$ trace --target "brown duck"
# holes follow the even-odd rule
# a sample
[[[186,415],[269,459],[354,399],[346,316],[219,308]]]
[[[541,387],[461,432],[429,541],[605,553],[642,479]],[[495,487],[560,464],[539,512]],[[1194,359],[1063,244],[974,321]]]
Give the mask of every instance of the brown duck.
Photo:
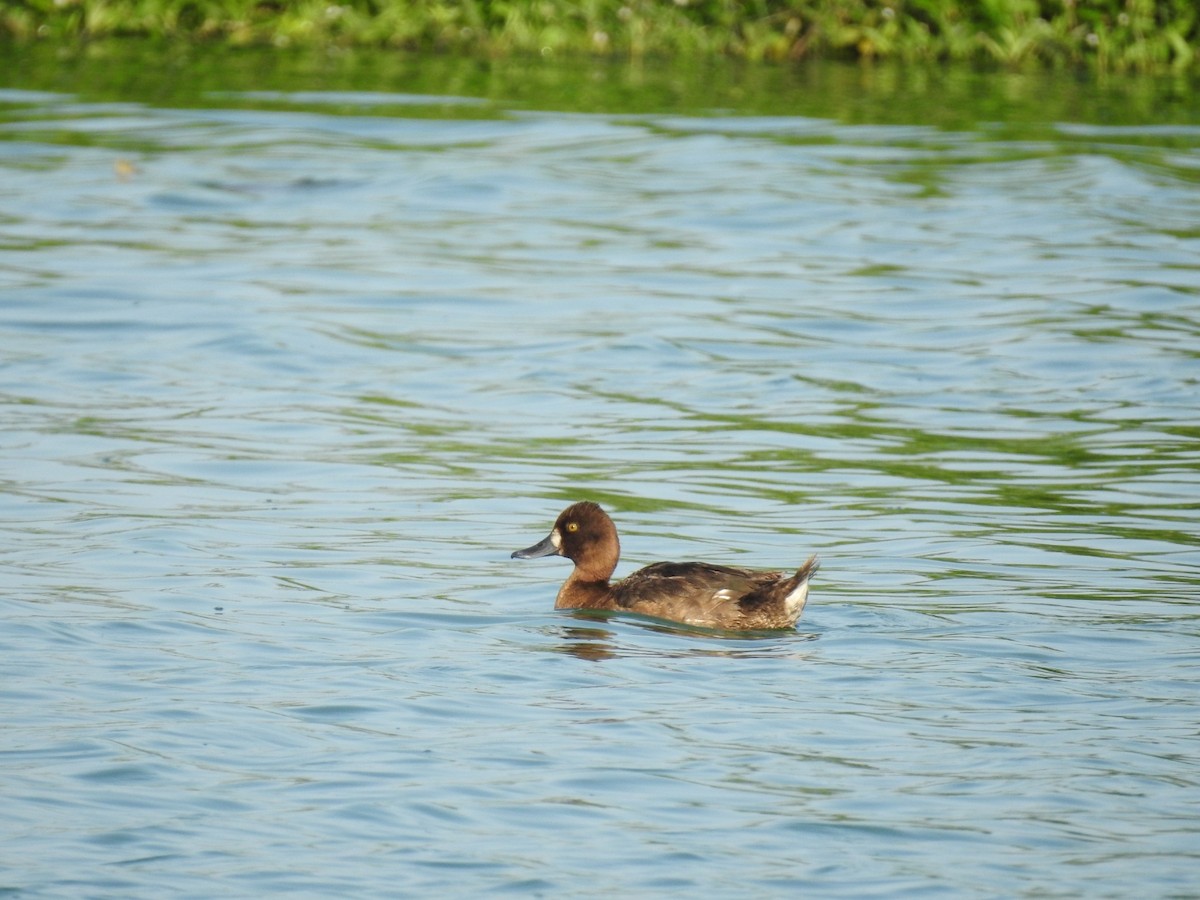
[[[558,592],[555,609],[594,609],[626,611],[701,627],[729,630],[784,629],[794,627],[806,603],[809,579],[817,569],[817,558],[813,556],[791,576],[783,572],[752,570],[698,562],[654,563],[614,583],[609,583],[621,553],[616,528],[609,516],[595,503],[583,500],[568,507],[559,516],[550,534],[536,545],[512,553],[512,558],[535,558],[558,554],[572,560],[576,567]]]

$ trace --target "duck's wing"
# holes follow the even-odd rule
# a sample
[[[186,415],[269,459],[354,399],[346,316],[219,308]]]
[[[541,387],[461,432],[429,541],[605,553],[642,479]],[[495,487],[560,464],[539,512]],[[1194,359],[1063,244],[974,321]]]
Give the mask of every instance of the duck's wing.
[[[664,563],[653,564],[633,573],[613,586],[613,596],[619,608],[658,617],[700,623],[713,621],[717,610],[724,605],[732,604],[763,585],[780,577],[780,573],[744,569],[698,562]]]

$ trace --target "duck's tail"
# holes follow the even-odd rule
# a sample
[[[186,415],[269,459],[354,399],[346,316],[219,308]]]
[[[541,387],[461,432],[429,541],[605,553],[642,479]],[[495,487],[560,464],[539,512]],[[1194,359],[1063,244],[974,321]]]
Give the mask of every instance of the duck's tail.
[[[807,601],[809,580],[819,567],[819,561],[817,556],[813,555],[798,569],[795,575],[786,582],[784,587],[786,591],[784,602],[787,616],[794,622],[799,618]]]

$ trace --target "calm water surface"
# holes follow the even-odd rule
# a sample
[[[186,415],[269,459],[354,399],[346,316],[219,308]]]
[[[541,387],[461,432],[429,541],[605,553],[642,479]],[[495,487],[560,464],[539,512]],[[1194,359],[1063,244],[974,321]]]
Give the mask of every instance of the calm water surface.
[[[375,80],[211,65],[122,80],[117,59],[75,66],[33,60],[4,75],[0,140],[0,891],[21,897],[414,896],[501,894],[524,896],[1195,896],[1200,870],[1200,110],[1188,85],[1110,86],[997,74],[928,81],[824,66],[801,74],[570,72],[541,67],[514,78],[438,60],[430,78],[412,61]],[[551,609],[566,563],[507,558],[544,535],[562,505],[585,496],[606,504],[623,530],[623,571],[664,557],[789,567],[818,551],[824,564],[797,632],[753,639],[676,632],[639,619],[577,617]]]

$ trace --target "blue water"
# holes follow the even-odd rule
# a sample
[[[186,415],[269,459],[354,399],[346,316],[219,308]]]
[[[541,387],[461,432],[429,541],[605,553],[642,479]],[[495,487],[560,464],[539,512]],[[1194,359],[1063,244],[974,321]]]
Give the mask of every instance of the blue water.
[[[22,897],[403,896],[741,896],[902,897],[1193,896],[1200,876],[1200,229],[1200,115],[1173,108],[1170,122],[996,121],[990,105],[959,125],[672,109],[581,113],[489,98],[359,91],[208,91],[203,105],[90,97],[80,89],[0,92],[0,892]],[[560,508],[581,497],[603,502],[622,532],[622,573],[660,558],[793,568],[815,551],[823,563],[797,631],[752,639],[677,632],[637,618],[587,618],[551,610],[566,562],[508,558],[545,535]]]

